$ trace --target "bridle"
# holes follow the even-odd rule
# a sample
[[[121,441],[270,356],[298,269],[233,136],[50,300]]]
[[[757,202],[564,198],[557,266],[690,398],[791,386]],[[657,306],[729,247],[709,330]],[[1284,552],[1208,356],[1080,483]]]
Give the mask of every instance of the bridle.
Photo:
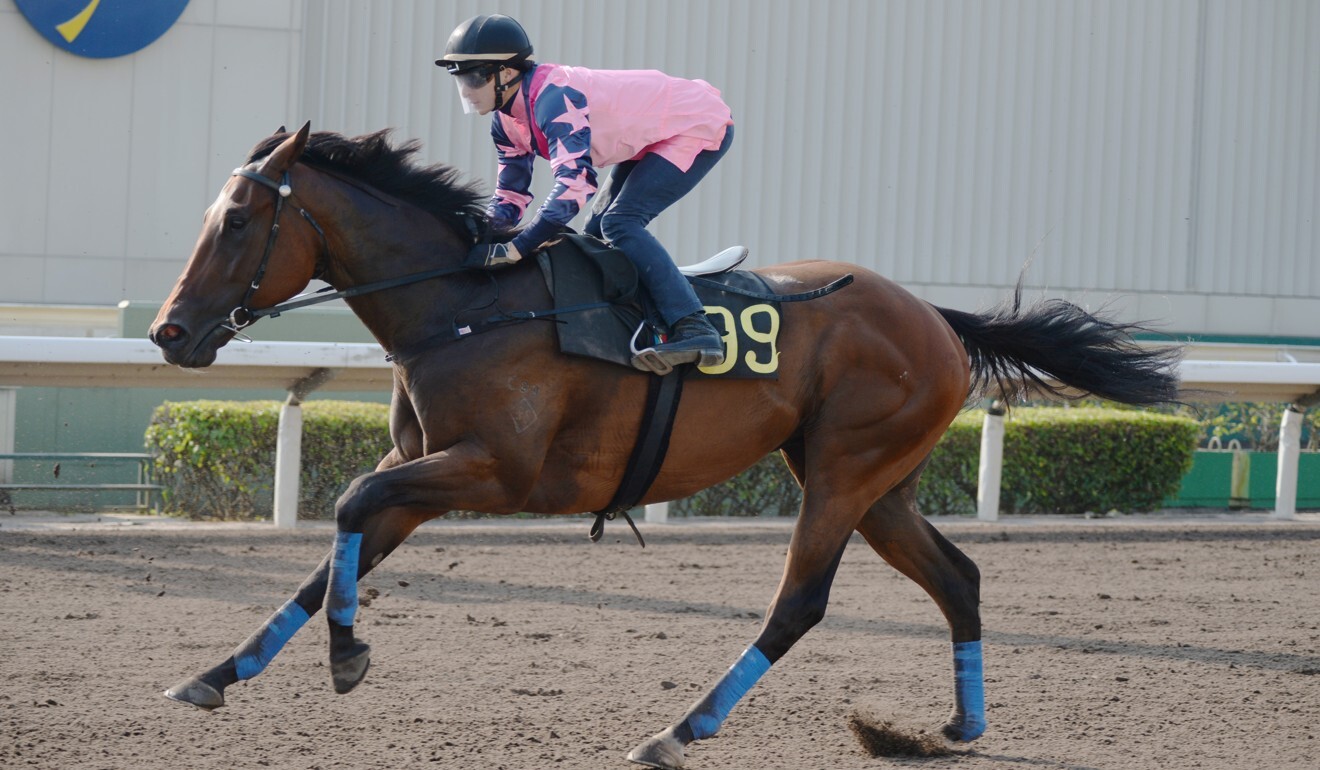
[[[262,257],[256,272],[240,304],[228,314],[228,324],[221,327],[238,334],[241,329],[249,326],[268,313],[258,310],[254,311],[249,304],[264,278],[271,255],[279,233],[281,216],[286,200],[292,197],[293,193],[290,183],[290,174],[286,169],[279,184],[267,176],[245,167],[235,168],[231,175],[247,178],[271,189],[276,193],[276,208]],[[316,265],[312,278],[317,279],[325,272],[329,247],[323,230],[310,213],[301,205],[294,203],[299,213],[312,227],[321,239],[323,248]]]
[[[243,176],[276,192],[276,209],[263,254],[256,273],[242,300],[215,329],[223,328],[235,334],[241,340],[248,340],[239,331],[264,317],[276,317],[289,310],[393,288],[452,274],[471,272],[476,268],[461,266],[434,269],[361,285],[337,291],[330,285],[307,295],[302,295],[268,308],[252,309],[250,303],[264,277],[280,228],[280,220],[286,199],[293,198],[289,171],[285,170],[279,183],[247,167],[241,167],[234,170],[230,176]],[[320,278],[327,270],[329,246],[323,229],[306,209],[294,202],[300,215],[312,226],[321,239],[323,247],[312,278]],[[485,237],[485,223],[465,216],[469,237],[474,243]]]

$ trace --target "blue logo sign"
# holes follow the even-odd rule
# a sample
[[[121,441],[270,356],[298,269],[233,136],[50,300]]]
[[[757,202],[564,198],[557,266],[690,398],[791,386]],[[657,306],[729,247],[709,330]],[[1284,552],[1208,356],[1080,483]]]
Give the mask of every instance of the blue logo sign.
[[[110,58],[126,55],[142,49],[163,35],[177,20],[188,4],[188,0],[15,0],[19,9],[36,30],[57,47],[77,55],[93,58]]]

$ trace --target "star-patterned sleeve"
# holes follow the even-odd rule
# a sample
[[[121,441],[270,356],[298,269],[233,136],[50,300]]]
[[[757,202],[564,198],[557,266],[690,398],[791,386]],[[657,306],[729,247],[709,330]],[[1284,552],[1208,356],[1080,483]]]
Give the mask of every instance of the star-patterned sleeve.
[[[548,85],[536,99],[534,119],[546,138],[555,185],[529,225],[513,242],[524,253],[536,248],[568,224],[586,205],[597,189],[597,176],[590,153],[591,135],[588,103],[582,93],[568,86]]]
[[[533,199],[530,190],[535,157],[530,149],[520,147],[508,134],[498,114],[492,121],[492,134],[497,151],[498,165],[496,189],[487,207],[487,215],[493,227],[498,230],[512,229],[521,221],[527,207]]]

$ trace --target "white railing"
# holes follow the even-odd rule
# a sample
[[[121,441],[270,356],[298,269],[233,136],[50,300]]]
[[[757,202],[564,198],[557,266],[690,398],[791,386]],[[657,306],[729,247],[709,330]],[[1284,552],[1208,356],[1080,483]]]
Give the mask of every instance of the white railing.
[[[147,340],[99,338],[0,337],[0,387],[24,386],[202,388],[284,388],[290,395],[281,409],[276,465],[275,492],[275,525],[282,527],[295,526],[301,447],[301,401],[313,390],[364,391],[392,388],[392,369],[379,345],[363,343],[261,342],[228,345],[214,365],[204,370],[183,370],[163,363],[158,349]],[[1320,363],[1188,360],[1179,365],[1182,382],[1198,401],[1248,401],[1285,403],[1295,406],[1284,413],[1279,455],[1275,518],[1295,517],[1301,411],[1320,399]],[[1003,415],[986,414],[978,480],[978,519],[992,521],[998,519],[998,492],[1002,469]],[[666,504],[647,506],[646,521],[661,522],[667,518]]]
[[[280,413],[276,455],[274,523],[279,527],[296,526],[301,454],[302,400],[313,390],[362,391],[378,390],[388,393],[392,387],[392,368],[380,346],[370,343],[268,342],[232,343],[224,349],[215,364],[203,370],[187,370],[165,364],[159,349],[146,339],[31,337],[0,337],[0,386],[207,388],[282,388],[289,393]]]

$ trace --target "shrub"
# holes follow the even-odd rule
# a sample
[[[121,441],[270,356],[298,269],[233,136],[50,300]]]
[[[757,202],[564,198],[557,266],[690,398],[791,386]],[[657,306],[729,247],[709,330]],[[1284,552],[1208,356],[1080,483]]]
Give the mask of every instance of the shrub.
[[[1200,427],[1193,419],[1149,412],[1095,408],[1043,408],[1016,410],[1006,419],[1001,509],[1011,513],[1071,513],[1118,510],[1124,512],[1153,510],[1176,493],[1182,478],[1190,469]]]
[[[272,515],[275,453],[280,403],[275,401],[238,402],[193,401],[166,403],[156,409],[146,433],[146,446],[155,457],[155,477],[165,488],[163,500],[165,512],[197,518],[240,519]],[[333,401],[314,401],[303,404],[302,464],[298,507],[300,518],[331,518],[334,502],[354,477],[373,469],[392,446],[388,431],[388,407],[381,404]]]
[[[1109,408],[1018,408],[1006,419],[1001,509],[1010,513],[1073,513],[1110,510],[1133,511],[1154,509],[1177,489],[1191,462],[1200,427],[1192,418]],[[982,413],[970,412],[959,415],[934,449],[917,491],[918,508],[927,514],[975,514]],[[676,515],[792,515],[800,504],[801,493],[778,454],[767,457],[746,473],[676,504]]]
[[[1175,493],[1190,465],[1200,426],[1190,418],[1132,410],[1045,407],[1016,409],[1006,420],[1001,509],[1010,513],[1064,513],[1150,510]],[[195,517],[231,519],[269,516],[273,505],[273,475],[279,402],[196,401],[164,404],[157,409],[147,433],[147,447],[155,456],[156,477],[165,486],[164,503],[167,512]],[[330,518],[335,500],[355,477],[371,470],[390,449],[387,406],[375,404],[313,400],[305,405],[299,509],[300,518]],[[926,514],[974,514],[982,416],[978,411],[960,415],[935,447],[918,490],[918,506]],[[729,481],[674,504],[674,515],[716,516],[795,515],[801,503],[801,491],[776,452]]]

